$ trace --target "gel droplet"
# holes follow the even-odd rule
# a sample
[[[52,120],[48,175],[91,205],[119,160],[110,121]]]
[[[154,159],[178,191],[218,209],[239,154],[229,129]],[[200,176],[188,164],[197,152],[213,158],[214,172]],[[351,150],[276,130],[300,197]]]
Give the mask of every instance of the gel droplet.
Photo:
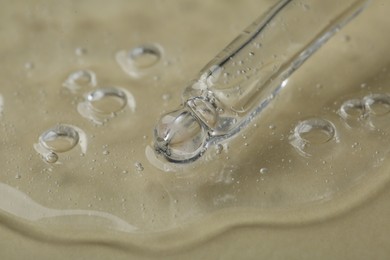
[[[344,102],[341,106],[338,112],[340,116],[349,127],[355,127],[361,125],[362,121],[365,117],[365,107],[361,99],[352,99]]]
[[[45,148],[50,151],[59,153],[69,151],[78,144],[79,140],[79,135],[77,131],[73,127],[65,125],[58,125],[44,132],[39,138],[39,143]]]
[[[366,96],[363,98],[363,102],[365,107],[366,108],[368,113],[377,116],[382,116],[388,114],[390,111],[390,95],[386,94],[373,94]]]
[[[300,122],[295,126],[294,132],[292,136],[290,136],[290,142],[296,150],[302,154],[302,155],[309,156],[313,154],[318,146],[328,143],[332,140],[336,139],[336,131],[334,125],[330,122],[326,120],[319,118],[312,118]]]
[[[145,46],[140,46],[133,49],[128,53],[128,57],[129,61],[139,68],[146,68],[151,66],[155,64],[159,61],[161,54],[161,53],[158,47],[154,45],[143,45]]]
[[[335,133],[334,128],[330,122],[320,119],[311,119],[301,122],[296,128],[296,133],[306,142],[312,144],[320,144],[325,143],[332,139],[333,138]]]
[[[38,139],[38,143],[35,143],[33,146],[36,151],[41,157],[44,161],[51,164],[56,163],[59,159],[58,153],[67,152],[73,149],[77,145],[79,145],[82,152],[80,156],[82,156],[86,153],[88,144],[87,139],[86,133],[81,129],[75,126],[69,125],[65,125],[61,124],[56,126],[49,129],[40,135]]]
[[[142,76],[146,73],[159,62],[162,56],[162,49],[159,45],[155,44],[145,44],[137,47],[129,51],[123,50],[119,51],[116,55],[116,59],[121,68],[129,75],[134,77],[138,77]]]
[[[390,128],[390,95],[386,94],[371,94],[363,98],[363,102],[366,110],[367,110],[367,114],[368,124],[371,129],[379,129],[388,132]]]
[[[66,80],[64,81],[63,86],[67,88],[74,94],[78,92],[82,89],[85,88],[94,87],[97,85],[96,74],[93,72],[89,70],[79,70],[70,74]]]
[[[84,117],[92,121],[97,124],[102,124],[108,120],[113,117],[127,106],[129,107],[132,112],[134,112],[136,104],[133,95],[129,92],[127,90],[115,87],[107,87],[103,88],[100,88],[90,92],[85,95],[85,99],[83,102],[79,103],[77,108],[79,113]]]
[[[362,100],[356,99],[351,99],[353,100],[349,100],[343,103],[340,109],[340,113],[343,118],[347,118],[352,117],[358,118],[364,115],[364,106],[361,101]]]
[[[126,94],[122,90],[115,88],[100,88],[91,92],[87,95],[87,99],[91,108],[98,113],[107,114],[118,112],[126,106],[127,102]]]

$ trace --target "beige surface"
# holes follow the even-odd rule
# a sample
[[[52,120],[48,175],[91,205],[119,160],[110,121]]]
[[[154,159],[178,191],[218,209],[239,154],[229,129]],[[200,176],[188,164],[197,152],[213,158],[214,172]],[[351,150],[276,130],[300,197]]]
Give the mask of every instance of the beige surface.
[[[390,230],[388,201],[389,155],[388,115],[380,118],[380,125],[373,130],[362,127],[348,129],[335,112],[345,100],[375,93],[388,93],[390,84],[387,30],[390,21],[386,14],[390,7],[387,1],[377,1],[353,23],[334,38],[290,79],[288,87],[255,124],[229,143],[220,156],[212,149],[197,164],[166,173],[153,166],[145,156],[145,150],[151,143],[153,126],[160,114],[176,107],[180,101],[180,91],[199,69],[274,1],[246,1],[214,2],[170,1],[165,2],[117,1],[110,3],[103,1],[29,1],[12,1],[1,3],[0,17],[0,93],[4,101],[3,111],[0,117],[1,206],[0,259],[7,259],[138,259],[164,256],[168,258],[219,259],[256,258],[273,259],[386,259],[390,254],[388,247]],[[129,107],[101,126],[97,126],[76,112],[84,90],[76,96],[66,92],[62,84],[69,74],[78,69],[91,69],[97,74],[98,86],[118,86],[131,92],[136,102],[135,113]],[[336,125],[340,141],[308,158],[300,156],[287,140],[298,121],[311,117],[326,118]],[[43,162],[33,147],[40,134],[58,123],[75,125],[87,133],[88,145],[84,156],[79,146],[59,156],[60,165],[49,165]],[[115,52],[151,42],[158,43],[164,50],[162,61],[147,75],[137,79],[125,74],[115,60]],[[88,51],[78,57],[74,50],[81,47]],[[268,173],[262,176],[258,169],[268,167]],[[142,162],[142,172],[134,165]],[[163,98],[164,93],[171,95],[169,100]]]

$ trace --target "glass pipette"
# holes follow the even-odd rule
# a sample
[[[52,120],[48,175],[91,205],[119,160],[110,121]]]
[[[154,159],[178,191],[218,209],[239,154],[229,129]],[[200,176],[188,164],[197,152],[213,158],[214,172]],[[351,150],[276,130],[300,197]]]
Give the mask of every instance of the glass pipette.
[[[182,104],[179,109],[163,115],[158,122],[154,130],[154,147],[157,152],[163,154],[167,161],[181,163],[194,161],[202,155],[210,145],[219,143],[233,136],[239,132],[274,99],[275,95],[286,86],[288,78],[317,50],[340,29],[362,11],[367,5],[370,0],[281,0],[267,12],[246,29],[220,53],[202,69],[197,78],[191,82],[185,89],[182,96]]]

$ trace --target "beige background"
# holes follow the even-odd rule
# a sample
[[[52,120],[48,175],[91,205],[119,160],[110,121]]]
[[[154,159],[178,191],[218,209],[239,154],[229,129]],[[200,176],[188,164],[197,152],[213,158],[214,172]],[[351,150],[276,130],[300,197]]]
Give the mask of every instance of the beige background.
[[[347,129],[341,130],[341,141],[331,157],[325,153],[311,159],[299,157],[288,142],[288,135],[297,121],[314,116],[326,117],[343,129],[335,110],[346,99],[371,93],[388,93],[390,83],[388,49],[389,2],[377,0],[357,19],[337,35],[294,75],[287,89],[257,123],[259,127],[249,129],[232,141],[223,157],[216,157],[212,149],[202,162],[174,173],[162,173],[145,158],[145,148],[152,143],[151,129],[159,115],[179,105],[182,87],[217,53],[244,28],[276,1],[269,0],[257,1],[119,1],[2,1],[0,13],[0,92],[5,102],[1,117],[0,182],[8,186],[1,186],[0,259],[150,259],[162,257],[171,259],[388,259],[390,251],[387,247],[390,237],[388,180],[390,175],[388,157],[389,136],[386,129],[368,132],[363,128],[354,132]],[[97,73],[99,86],[118,85],[131,91],[137,102],[136,112],[125,111],[98,128],[77,113],[75,106],[83,96],[76,97],[63,93],[61,84],[71,71],[87,67]],[[58,123],[75,124],[88,133],[89,147],[85,157],[81,157],[79,148],[59,157],[64,164],[54,167],[44,164],[32,147],[42,132]],[[125,74],[115,62],[115,52],[149,42],[156,42],[164,48],[162,61],[151,74],[141,79],[134,79]],[[39,207],[22,207],[30,203],[29,198],[47,209],[96,211],[109,213],[139,228],[139,233],[125,233],[122,226],[83,215],[32,219]],[[262,167],[269,167],[271,174],[260,178],[257,171]],[[86,55],[77,56],[74,50],[79,47],[87,49]],[[140,161],[145,169],[139,173],[134,166]],[[355,142],[359,143],[360,150],[350,149]],[[102,154],[107,144],[110,155]],[[161,97],[168,93],[171,98],[167,101]],[[274,133],[268,128],[271,124],[276,126]],[[33,63],[33,69],[26,67],[26,63]]]

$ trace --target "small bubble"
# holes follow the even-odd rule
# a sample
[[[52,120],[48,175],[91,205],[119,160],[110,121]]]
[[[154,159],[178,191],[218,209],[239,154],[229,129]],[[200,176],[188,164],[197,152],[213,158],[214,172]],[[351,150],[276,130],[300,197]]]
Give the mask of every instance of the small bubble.
[[[34,69],[34,63],[32,62],[27,62],[24,64],[24,68],[27,70],[31,70]]]
[[[86,54],[87,54],[87,49],[86,49],[82,47],[79,47],[75,49],[75,54],[78,56],[82,56]]]
[[[270,126],[269,124],[269,129],[274,130],[276,129],[276,126],[272,124]]]
[[[138,162],[137,161],[134,165],[137,171],[143,171],[144,169],[143,165],[141,164],[143,163]]]
[[[159,45],[155,44],[144,44],[133,49],[129,51],[124,50],[120,51],[116,54],[116,59],[118,63],[125,72],[131,76],[135,77],[139,77],[148,71],[148,70],[159,62],[162,56],[162,49]]]
[[[269,171],[269,169],[267,168],[261,168],[260,171],[261,174],[267,174]]]
[[[217,144],[216,147],[216,154],[221,154],[223,150],[223,145],[221,144]]]
[[[165,101],[169,101],[171,99],[171,95],[168,93],[166,93],[162,95],[162,99]]]
[[[360,143],[356,142],[350,146],[353,148],[355,148],[359,146],[359,144]]]
[[[64,81],[63,86],[67,88],[74,94],[84,88],[94,87],[97,85],[96,74],[93,72],[89,70],[79,70],[70,74],[66,80]]]
[[[107,150],[105,150],[101,153],[103,153],[103,155],[109,155],[111,153]]]
[[[58,160],[58,156],[57,154],[53,152],[49,152],[49,153],[45,155],[44,160],[48,163],[52,164],[57,162]]]
[[[65,125],[58,125],[44,132],[39,138],[39,142],[42,146],[50,151],[59,153],[69,151],[78,144],[79,140],[79,135],[77,131],[73,127]]]
[[[15,179],[21,179],[21,174],[16,174],[15,177]]]

